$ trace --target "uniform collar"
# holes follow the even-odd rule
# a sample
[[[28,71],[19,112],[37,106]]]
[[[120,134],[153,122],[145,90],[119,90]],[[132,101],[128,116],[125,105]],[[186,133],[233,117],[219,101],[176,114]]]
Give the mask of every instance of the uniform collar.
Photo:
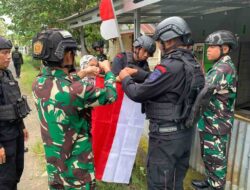
[[[42,68],[42,75],[51,76],[63,78],[65,78],[69,79],[68,75],[62,70],[60,69],[56,69],[45,66]]]
[[[215,66],[216,66],[227,63],[228,64],[232,67],[235,68],[235,67],[232,61],[231,62],[231,57],[228,55],[226,55],[224,56],[218,60],[215,64]]]
[[[177,48],[168,53],[162,56],[164,57],[161,58],[170,58],[171,56],[178,55],[178,56],[184,54],[188,55],[193,56],[192,51],[191,51],[187,49],[181,48]]]

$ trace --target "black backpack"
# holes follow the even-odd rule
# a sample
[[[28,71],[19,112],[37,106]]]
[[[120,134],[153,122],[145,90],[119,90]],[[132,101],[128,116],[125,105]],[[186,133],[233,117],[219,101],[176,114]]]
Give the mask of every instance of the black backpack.
[[[13,59],[18,60],[20,59],[20,53],[16,51],[14,51],[12,57]]]

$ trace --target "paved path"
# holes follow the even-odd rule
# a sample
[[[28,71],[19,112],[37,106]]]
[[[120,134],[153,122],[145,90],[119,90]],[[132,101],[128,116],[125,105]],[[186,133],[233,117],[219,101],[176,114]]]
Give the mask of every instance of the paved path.
[[[25,162],[24,171],[22,176],[21,181],[18,186],[18,190],[46,190],[48,189],[47,182],[47,177],[45,172],[45,168],[43,168],[43,166],[42,162],[44,162],[43,158],[39,160],[39,156],[36,155],[33,150],[32,150],[37,143],[42,141],[41,140],[40,130],[39,123],[37,117],[37,113],[31,94],[24,94],[27,95],[27,96],[29,104],[32,110],[30,115],[24,119],[25,125],[29,132],[29,139],[27,143],[26,144],[26,148],[27,146],[29,150],[25,155]],[[13,64],[11,63],[9,67],[13,74],[13,76],[15,76],[15,72]],[[22,92],[22,88],[20,85],[21,90]]]

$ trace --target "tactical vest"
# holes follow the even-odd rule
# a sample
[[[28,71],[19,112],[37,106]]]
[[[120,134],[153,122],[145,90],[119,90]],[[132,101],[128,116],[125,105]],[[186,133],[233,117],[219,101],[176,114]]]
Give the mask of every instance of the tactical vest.
[[[140,68],[146,71],[149,71],[148,63],[147,65],[145,61],[145,63],[143,62],[137,62],[137,64],[134,60],[133,56],[133,52],[123,52],[125,60],[125,63],[126,61],[128,67],[136,68]]]
[[[6,71],[1,71],[3,75],[0,79],[0,83],[2,90],[2,99],[3,105],[0,105],[0,121],[12,121],[20,119],[26,117],[29,113],[31,111],[28,105],[27,100],[25,96],[21,96],[20,89],[16,80],[14,80],[12,73],[8,70],[4,70]]]
[[[204,86],[205,80],[203,73],[201,71],[200,64],[196,62],[194,58],[192,60],[188,60],[183,52],[179,51],[175,53],[168,55],[167,59],[173,59],[177,60],[182,61],[185,74],[185,86],[183,91],[181,95],[176,103],[168,103],[146,102],[146,114],[149,119],[153,119],[167,121],[171,123],[185,123],[185,119],[189,116],[190,111],[198,94]],[[166,66],[166,61],[165,63],[163,58],[161,65]],[[188,127],[190,126],[185,126]]]

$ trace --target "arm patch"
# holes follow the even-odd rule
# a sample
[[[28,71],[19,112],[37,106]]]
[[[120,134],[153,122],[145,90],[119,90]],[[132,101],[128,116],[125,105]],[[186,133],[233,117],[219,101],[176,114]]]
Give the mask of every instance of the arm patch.
[[[147,81],[152,82],[158,79],[162,74],[160,70],[156,69],[155,69],[150,75]]]
[[[120,53],[116,55],[116,57],[121,59],[122,58],[125,56],[121,53]]]
[[[156,69],[160,71],[160,72],[164,74],[164,73],[168,72],[167,71],[166,67],[162,66],[163,65],[158,65],[154,68]]]

